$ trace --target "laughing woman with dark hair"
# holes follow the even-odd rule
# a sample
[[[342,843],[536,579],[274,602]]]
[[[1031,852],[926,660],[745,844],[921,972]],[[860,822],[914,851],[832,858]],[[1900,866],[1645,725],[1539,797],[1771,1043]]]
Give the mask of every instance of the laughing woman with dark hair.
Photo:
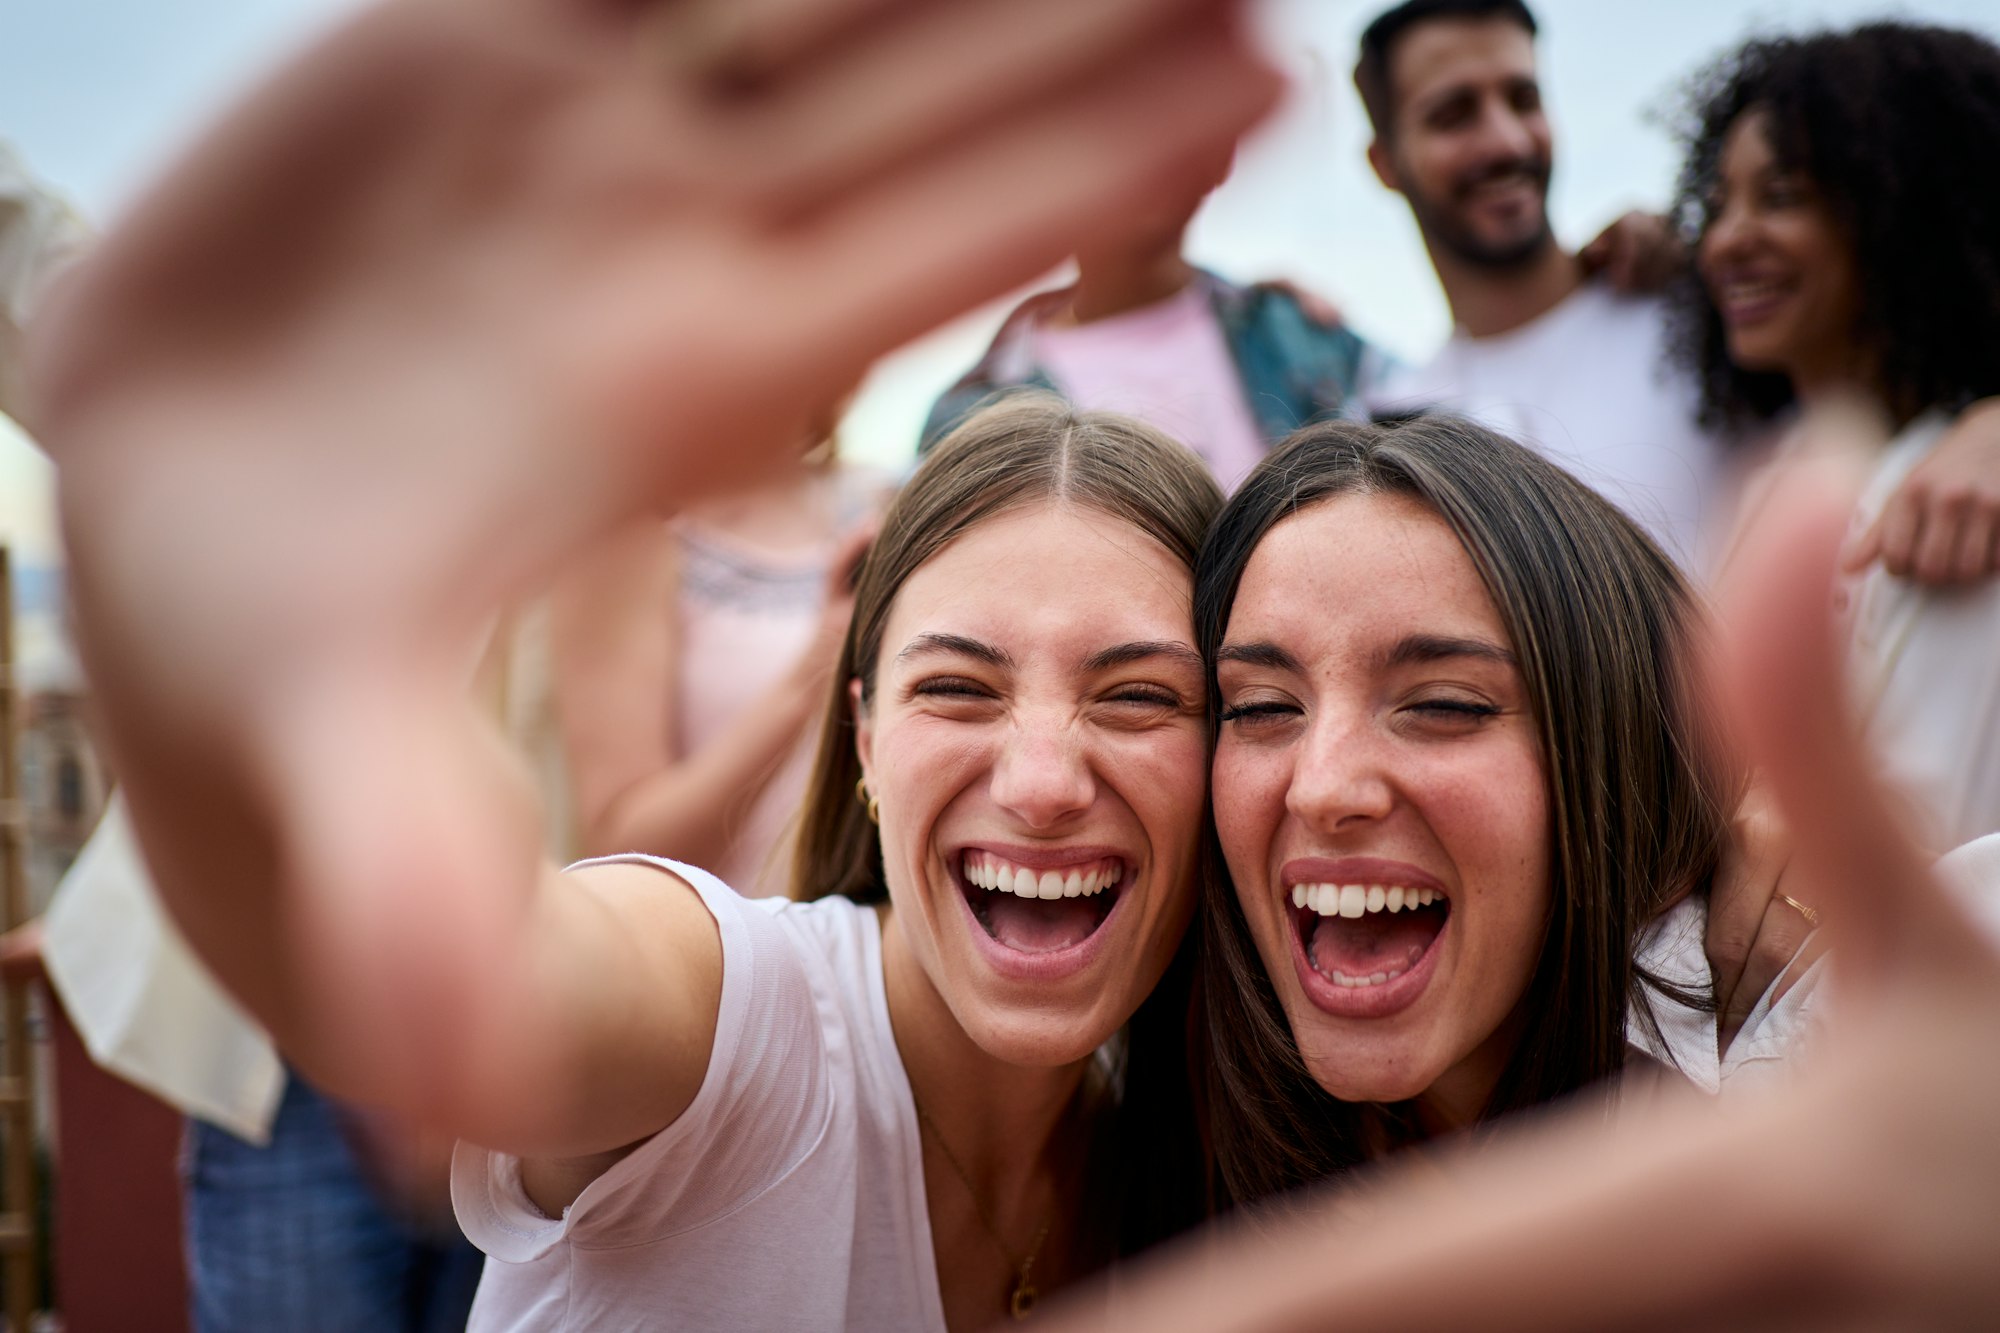
[[[1196,633],[1212,664],[1217,735],[1211,800],[1226,874],[1213,874],[1204,923],[1214,1139],[1225,1187],[1240,1202],[1341,1174],[1395,1149],[1552,1101],[1627,1069],[1633,1044],[1711,1089],[1780,1049],[1808,999],[1795,992],[1719,1059],[1707,968],[1700,958],[1704,898],[1725,845],[1738,782],[1714,757],[1682,674],[1693,599],[1677,568],[1623,513],[1532,451],[1457,418],[1427,416],[1389,427],[1332,423],[1299,432],[1252,475],[1216,523],[1197,572]]]
[[[1683,355],[1698,373],[1709,416],[1739,425],[1766,423],[1830,398],[1857,396],[1878,413],[1893,437],[1875,460],[1857,520],[1877,522],[1892,493],[1931,455],[1952,421],[1976,400],[2000,393],[2000,180],[2000,47],[1965,31],[1882,22],[1853,30],[1752,42],[1729,54],[1697,80],[1678,210],[1698,244],[1698,274],[1678,294]],[[1930,591],[1875,567],[1849,583],[1849,669],[1861,694],[1872,747],[1920,817],[1922,835],[1941,849],[2000,827],[2000,585]],[[1934,561],[1960,570],[1985,568],[2000,537],[1991,519],[1973,519]]]

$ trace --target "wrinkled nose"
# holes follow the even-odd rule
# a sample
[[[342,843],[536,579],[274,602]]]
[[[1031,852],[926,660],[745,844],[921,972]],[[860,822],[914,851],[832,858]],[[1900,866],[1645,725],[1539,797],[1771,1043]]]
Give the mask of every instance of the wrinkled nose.
[[[1095,797],[1095,779],[1082,744],[1071,728],[1054,719],[1025,721],[1013,729],[996,760],[991,786],[992,798],[1033,830],[1051,830],[1090,807]]]
[[[1288,812],[1316,831],[1330,833],[1386,817],[1394,806],[1395,792],[1381,741],[1368,727],[1322,719],[1315,722],[1293,773],[1286,797]]]

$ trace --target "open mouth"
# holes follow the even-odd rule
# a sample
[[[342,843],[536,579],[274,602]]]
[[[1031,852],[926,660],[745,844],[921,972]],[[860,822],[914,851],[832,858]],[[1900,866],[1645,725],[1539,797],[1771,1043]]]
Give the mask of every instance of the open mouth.
[[[1117,857],[1101,857],[1059,866],[1030,867],[981,849],[967,849],[960,864],[959,885],[977,922],[996,943],[1025,955],[1053,953],[1079,945],[1096,933],[1114,908],[1129,874],[1125,862]]]
[[[1439,938],[1450,915],[1450,900],[1439,890],[1402,885],[1302,883],[1291,888],[1292,919],[1307,963],[1314,971],[1341,989],[1363,990],[1388,985],[1420,963]]]

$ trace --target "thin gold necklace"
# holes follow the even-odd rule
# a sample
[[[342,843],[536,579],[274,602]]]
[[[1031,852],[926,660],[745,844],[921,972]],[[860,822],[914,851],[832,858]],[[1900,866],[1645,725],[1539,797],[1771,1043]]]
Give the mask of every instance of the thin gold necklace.
[[[1031,1272],[1050,1231],[1050,1224],[1046,1219],[1041,1225],[1025,1257],[1017,1259],[1005,1241],[968,1173],[952,1151],[938,1126],[912,1092],[912,1102],[923,1127],[927,1129],[961,1182],[974,1206],[976,1214],[997,1248],[1018,1274],[1007,1305],[1012,1318],[1018,1321],[1028,1317],[1037,1302],[1039,1293],[1031,1280]]]

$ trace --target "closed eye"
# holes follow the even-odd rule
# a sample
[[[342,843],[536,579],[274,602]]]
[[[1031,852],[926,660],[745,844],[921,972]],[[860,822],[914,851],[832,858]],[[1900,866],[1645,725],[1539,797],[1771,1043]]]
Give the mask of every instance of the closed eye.
[[[1440,724],[1449,725],[1469,725],[1501,714],[1500,708],[1484,702],[1449,698],[1439,698],[1419,701],[1408,706],[1406,711]]]
[[[1184,705],[1184,700],[1178,693],[1161,686],[1145,685],[1129,685],[1115,690],[1106,697],[1109,702],[1179,709]]]
[[[924,678],[909,689],[912,696],[923,696],[957,698],[987,698],[992,696],[991,689],[974,679],[952,676]]]
[[[1296,715],[1301,711],[1297,705],[1286,701],[1270,700],[1261,700],[1226,706],[1221,710],[1220,721],[1227,724],[1240,722],[1253,725],[1259,722],[1268,722],[1279,718]]]

